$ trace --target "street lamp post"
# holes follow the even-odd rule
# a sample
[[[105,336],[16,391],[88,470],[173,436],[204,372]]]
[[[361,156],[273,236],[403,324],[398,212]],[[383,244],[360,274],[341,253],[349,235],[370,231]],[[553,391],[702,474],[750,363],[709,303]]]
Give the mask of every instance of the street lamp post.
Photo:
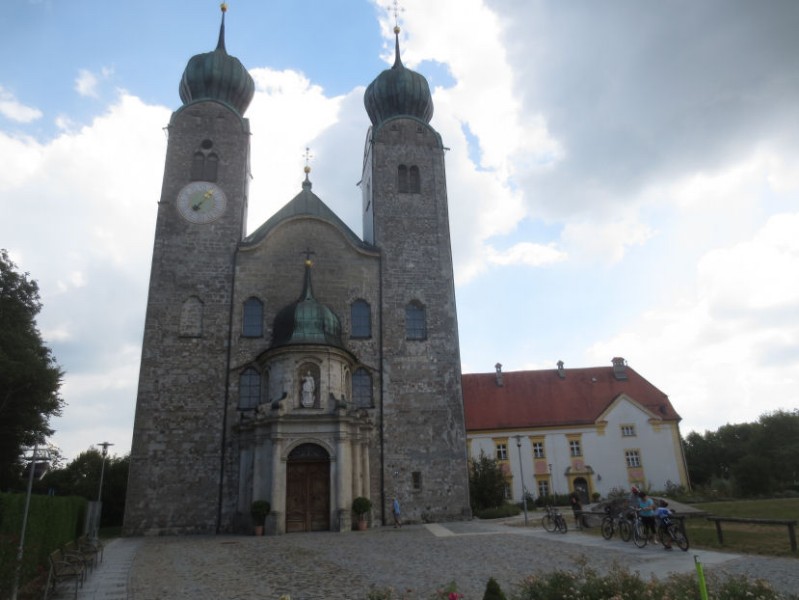
[[[99,482],[97,502],[98,504],[96,518],[96,524],[94,532],[94,539],[97,540],[99,536],[99,532],[102,508],[102,490],[104,475],[104,467],[108,452],[108,448],[114,444],[106,441],[98,444],[102,449],[102,456],[100,480]]]
[[[26,498],[23,515],[23,519],[17,555],[17,559],[11,596],[11,600],[16,600],[18,592],[19,581],[24,553],[24,546],[32,492],[32,487],[39,457],[39,443],[37,439],[34,445],[30,460],[30,471],[28,479]],[[49,458],[49,452],[45,451],[45,463]]]
[[[521,481],[522,487],[522,499],[524,514],[525,522],[525,526],[529,525],[528,524],[528,516],[527,503],[526,490],[523,473],[523,468],[521,450],[521,435],[514,435],[515,438],[519,456],[520,470]]]

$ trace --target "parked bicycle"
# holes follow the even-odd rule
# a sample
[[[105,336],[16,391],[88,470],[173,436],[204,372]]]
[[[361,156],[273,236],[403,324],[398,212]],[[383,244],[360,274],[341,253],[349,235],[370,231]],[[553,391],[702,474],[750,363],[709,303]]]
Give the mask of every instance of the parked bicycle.
[[[666,547],[669,545],[677,545],[683,551],[689,550],[689,542],[681,519],[676,524],[671,517],[662,517],[657,533],[659,541]],[[671,544],[667,543],[670,539]]]
[[[618,530],[620,538],[626,542],[630,541],[632,534],[632,525],[627,513],[626,509],[622,511],[618,512],[616,516],[612,516],[610,506],[606,510],[606,516],[602,519],[601,528],[602,535],[606,540],[610,540],[613,536],[616,530]]]
[[[542,518],[542,524],[545,529],[550,532],[554,532],[557,531],[564,534],[567,532],[567,524],[565,519],[557,509],[551,506],[546,506],[546,513]]]
[[[642,548],[646,546],[648,542],[648,533],[645,528],[640,513],[641,509],[637,507],[634,511],[634,520],[632,523],[632,541],[638,548]]]

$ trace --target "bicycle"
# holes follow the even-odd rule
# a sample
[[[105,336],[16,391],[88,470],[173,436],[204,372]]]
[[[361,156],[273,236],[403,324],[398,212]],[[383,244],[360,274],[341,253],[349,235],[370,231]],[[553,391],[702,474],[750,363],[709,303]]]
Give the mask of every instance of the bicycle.
[[[643,521],[640,515],[640,509],[634,509],[635,519],[632,524],[632,538],[633,542],[638,548],[642,548],[646,546],[648,542],[648,533],[644,527]]]
[[[553,532],[557,531],[564,534],[567,532],[567,524],[565,519],[558,510],[548,505],[546,509],[547,514],[542,517],[542,526],[549,532]]]
[[[661,522],[657,534],[660,541],[666,548],[665,541],[666,535],[671,539],[672,545],[676,545],[683,551],[689,550],[689,543],[682,521],[678,524],[674,523],[671,518],[665,518],[661,518]]]
[[[606,509],[607,514],[603,519],[601,525],[601,530],[603,538],[609,541],[613,536],[617,528],[618,529],[620,538],[626,542],[630,541],[632,534],[632,526],[624,511],[619,512],[614,518],[610,513],[610,508]]]

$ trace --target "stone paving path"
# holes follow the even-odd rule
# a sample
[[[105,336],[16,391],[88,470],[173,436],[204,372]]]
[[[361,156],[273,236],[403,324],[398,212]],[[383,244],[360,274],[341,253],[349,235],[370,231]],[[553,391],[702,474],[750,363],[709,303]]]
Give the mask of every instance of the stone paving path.
[[[664,552],[659,545],[638,549],[622,542],[570,531],[567,535],[551,534],[537,528],[509,527],[501,524],[474,521],[377,529],[364,532],[298,534],[270,537],[221,536],[195,537],[129,538],[115,540],[107,546],[104,563],[92,574],[78,597],[82,600],[220,600],[278,599],[281,594],[291,594],[292,600],[339,599],[366,599],[369,589],[391,587],[410,600],[429,598],[435,589],[454,580],[467,600],[481,598],[488,578],[493,576],[507,593],[528,574],[575,567],[575,561],[584,556],[593,568],[603,571],[618,563],[645,576],[694,571],[694,555],[698,555],[707,571],[719,570],[764,578],[784,592],[799,591],[799,560],[792,558],[783,559],[747,556],[699,550]]]

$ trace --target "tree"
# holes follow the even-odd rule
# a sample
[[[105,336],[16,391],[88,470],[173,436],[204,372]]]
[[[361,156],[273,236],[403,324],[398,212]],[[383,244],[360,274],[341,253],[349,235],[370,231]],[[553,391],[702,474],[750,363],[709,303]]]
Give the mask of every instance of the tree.
[[[762,415],[756,423],[730,424],[724,425],[714,432],[707,431],[703,434],[690,433],[685,440],[685,453],[691,480],[697,486],[709,485],[720,480],[724,481],[742,495],[746,496],[769,493],[796,488],[799,478],[796,466],[799,462],[799,410],[795,409],[791,411],[777,411]]]
[[[22,449],[35,443],[43,444],[46,437],[54,433],[48,424],[51,417],[60,415],[63,401],[58,394],[63,374],[50,350],[43,342],[34,319],[41,309],[38,286],[26,273],[18,273],[16,265],[10,260],[6,250],[0,248],[0,490],[5,489],[18,481],[20,456]]]
[[[122,457],[114,456],[107,456],[104,467],[101,451],[94,447],[81,453],[64,467],[51,470],[46,477],[36,484],[35,491],[38,493],[62,496],[80,496],[94,502],[98,497],[101,471],[103,471],[102,512],[102,527],[121,526],[124,513],[129,462],[129,454]]]
[[[505,501],[505,493],[506,479],[501,467],[497,460],[487,457],[482,451],[479,458],[470,460],[469,481],[471,508],[474,512],[503,505]]]

